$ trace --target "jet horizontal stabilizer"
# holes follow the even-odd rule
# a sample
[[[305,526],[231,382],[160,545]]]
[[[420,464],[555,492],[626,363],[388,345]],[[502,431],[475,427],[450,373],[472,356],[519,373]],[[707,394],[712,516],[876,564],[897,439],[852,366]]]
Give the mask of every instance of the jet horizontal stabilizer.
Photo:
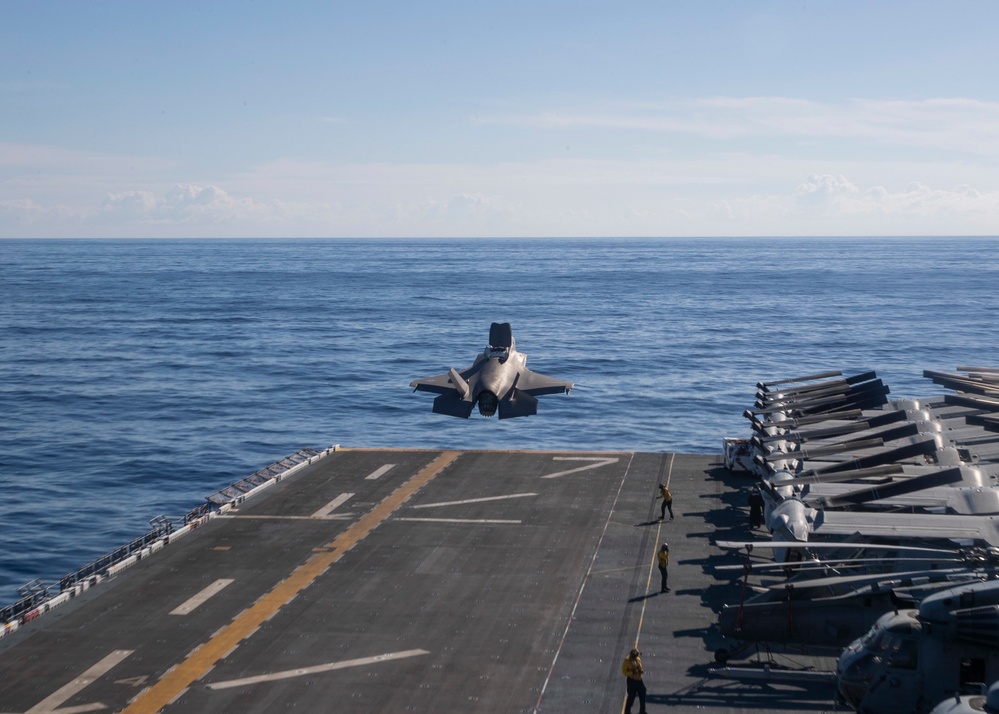
[[[435,413],[469,419],[475,404],[471,401],[466,401],[456,392],[446,393],[434,398],[432,411]]]
[[[537,412],[538,400],[529,394],[519,389],[514,388],[508,399],[500,400],[498,406],[498,413],[499,419],[535,415]]]

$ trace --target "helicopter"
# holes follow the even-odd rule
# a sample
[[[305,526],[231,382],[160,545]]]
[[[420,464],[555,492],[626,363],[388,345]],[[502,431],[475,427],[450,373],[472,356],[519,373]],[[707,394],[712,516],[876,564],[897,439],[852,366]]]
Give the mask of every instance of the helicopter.
[[[995,682],[984,692],[979,694],[963,695],[958,691],[953,698],[949,698],[940,703],[929,714],[978,714],[982,712],[999,712],[999,682]]]
[[[903,711],[924,714],[956,693],[974,694],[999,680],[999,580],[989,580],[971,584],[964,584],[926,596],[915,609],[896,609],[881,616],[867,633],[850,644],[839,657],[836,669],[838,694],[845,702],[857,710],[873,714]]]
[[[747,557],[743,565],[721,565],[715,571],[740,570],[744,573],[743,593],[751,592],[737,604],[723,605],[718,617],[718,631],[721,636],[744,641],[799,645],[811,648],[843,648],[868,630],[885,611],[900,607],[915,607],[926,596],[964,582],[973,582],[999,576],[999,549],[961,548],[949,550],[924,546],[863,542],[781,544],[787,548],[809,554],[794,564],[792,578],[748,588],[749,573],[775,574],[788,569],[785,563],[763,562],[751,563],[750,556],[755,550],[772,550],[778,543],[749,543],[720,541],[715,544],[723,548],[745,549]],[[722,647],[715,651],[715,662],[724,662],[728,657],[728,647]]]

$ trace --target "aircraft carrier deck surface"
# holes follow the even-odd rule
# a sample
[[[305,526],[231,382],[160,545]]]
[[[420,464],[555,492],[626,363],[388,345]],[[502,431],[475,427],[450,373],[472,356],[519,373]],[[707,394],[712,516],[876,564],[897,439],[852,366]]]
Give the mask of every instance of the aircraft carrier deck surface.
[[[746,538],[745,481],[726,472],[719,457],[663,453],[340,450],[331,454],[101,584],[0,640],[0,712],[276,712],[614,712],[622,712],[626,693],[621,661],[635,644],[643,651],[650,712],[833,711],[833,684],[747,684],[709,677],[717,608],[739,598],[737,582],[712,578],[708,563],[739,561],[711,544],[716,538]],[[671,543],[670,594],[660,594],[654,551],[663,540]],[[669,482],[677,520],[660,522],[656,484]]]

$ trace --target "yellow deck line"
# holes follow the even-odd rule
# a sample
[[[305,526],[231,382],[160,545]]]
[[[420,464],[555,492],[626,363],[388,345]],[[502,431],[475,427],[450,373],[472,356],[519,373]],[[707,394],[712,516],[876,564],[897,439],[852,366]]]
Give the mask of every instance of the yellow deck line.
[[[636,633],[634,643],[634,648],[638,649],[644,623],[644,617],[648,600],[648,595],[651,588],[652,576],[655,567],[657,567],[657,551],[659,546],[662,530],[663,522],[661,519],[658,523],[656,538],[652,556],[649,567],[646,585],[646,592],[647,596],[643,599]],[[668,468],[668,473],[666,481],[667,488],[671,478],[672,470],[676,454],[671,452]],[[625,706],[627,702],[627,695],[622,701],[620,713],[625,714]]]
[[[456,451],[444,451],[436,459],[328,544],[330,551],[315,554],[209,640],[193,652],[180,664],[168,672],[154,685],[140,694],[123,712],[129,714],[155,714],[184,692],[189,686],[212,668],[218,661],[352,548],[461,454]]]
[[[651,587],[652,577],[654,570],[657,566],[657,551],[659,547],[662,530],[663,522],[661,519],[658,523],[655,545],[649,565],[649,569],[646,587],[647,594]],[[639,641],[644,623],[644,616],[646,611],[647,597],[642,603],[637,631],[636,632],[634,648],[638,649]],[[668,468],[668,473],[666,483],[668,488],[672,473],[672,470],[676,455],[675,453],[671,453]]]

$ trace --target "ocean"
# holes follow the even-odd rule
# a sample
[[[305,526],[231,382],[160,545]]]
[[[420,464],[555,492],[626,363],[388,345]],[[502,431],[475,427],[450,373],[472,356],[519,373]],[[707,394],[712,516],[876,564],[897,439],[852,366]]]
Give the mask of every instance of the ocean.
[[[2,240],[0,249],[0,606],[18,600],[17,588],[36,578],[48,584],[149,530],[154,516],[180,517],[216,490],[301,448],[352,447],[579,449],[720,453],[723,437],[749,435],[742,411],[752,405],[756,382],[835,369],[852,373],[874,368],[896,397],[928,397],[942,393],[921,371],[971,365],[999,367],[999,238],[656,240]],[[509,322],[531,369],[576,383],[571,395],[541,397],[538,416],[501,421],[479,417],[463,420],[431,414],[432,396],[407,387],[413,379],[468,366],[486,345],[490,322]]]

